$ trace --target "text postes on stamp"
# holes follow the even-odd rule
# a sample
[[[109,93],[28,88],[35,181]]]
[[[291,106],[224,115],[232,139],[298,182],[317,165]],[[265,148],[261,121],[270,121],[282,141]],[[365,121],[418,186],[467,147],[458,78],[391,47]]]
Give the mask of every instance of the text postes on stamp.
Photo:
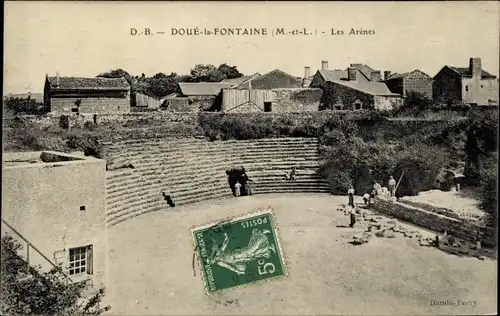
[[[286,275],[285,265],[273,214],[271,209],[264,210],[226,220],[197,227],[192,230],[196,251],[201,267],[206,289],[208,294],[274,278]]]

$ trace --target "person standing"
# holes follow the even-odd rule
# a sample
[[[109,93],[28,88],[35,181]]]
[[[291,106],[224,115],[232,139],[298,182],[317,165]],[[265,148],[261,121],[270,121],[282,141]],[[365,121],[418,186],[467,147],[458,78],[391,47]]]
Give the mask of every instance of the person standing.
[[[251,188],[249,183],[248,181],[245,185],[245,190],[247,195],[251,196],[252,195],[251,190]]]
[[[290,173],[290,180],[294,181],[295,179],[296,173],[296,169],[297,168],[293,167]]]
[[[240,193],[241,186],[240,182],[237,182],[235,185],[235,195],[236,197],[240,196],[240,195],[241,191]]]
[[[364,205],[367,205],[369,208],[371,205],[371,195],[367,193],[366,192],[363,196]]]
[[[354,207],[354,195],[355,191],[353,187],[351,186],[348,190],[349,203],[348,204],[349,206]]]
[[[388,184],[388,188],[390,196],[394,196],[396,183],[395,179],[392,177],[394,176],[390,176],[390,178]]]
[[[349,212],[350,218],[350,222],[349,226],[352,228],[354,225],[356,221],[355,215],[356,213],[356,208],[353,206],[351,206]]]
[[[374,194],[375,196],[379,194],[381,189],[381,185],[376,181],[375,180],[373,188],[374,192]]]

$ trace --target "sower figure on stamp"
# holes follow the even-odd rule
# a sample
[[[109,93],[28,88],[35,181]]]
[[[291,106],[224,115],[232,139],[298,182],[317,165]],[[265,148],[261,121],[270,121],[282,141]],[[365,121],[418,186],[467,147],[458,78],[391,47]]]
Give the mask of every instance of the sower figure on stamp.
[[[348,190],[349,203],[348,204],[349,206],[354,207],[354,195],[355,191],[353,187],[351,186]]]
[[[222,245],[219,249],[215,240],[212,240],[213,243],[211,256],[207,260],[208,264],[215,264],[228,269],[240,275],[244,275],[246,273],[247,263],[263,258],[270,258],[272,253],[276,253],[277,250],[274,245],[270,244],[267,236],[265,235],[272,233],[268,230],[262,230],[254,228],[250,239],[247,246],[234,250],[226,250],[229,243],[229,237],[227,233],[224,233],[224,240]]]

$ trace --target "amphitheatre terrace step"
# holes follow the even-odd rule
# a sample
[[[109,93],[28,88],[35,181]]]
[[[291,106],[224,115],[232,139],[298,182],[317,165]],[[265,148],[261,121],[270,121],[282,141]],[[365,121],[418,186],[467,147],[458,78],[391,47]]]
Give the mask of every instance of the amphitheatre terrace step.
[[[252,154],[241,152],[232,152],[229,154],[224,154],[220,152],[215,152],[212,154],[204,152],[198,153],[186,153],[183,155],[178,152],[174,155],[152,154],[130,157],[126,156],[118,157],[108,157],[108,165],[113,165],[118,166],[127,164],[138,165],[149,163],[164,163],[168,162],[171,164],[182,163],[186,163],[194,160],[195,161],[199,159],[212,159],[220,161],[240,160],[245,159],[251,160],[272,159],[312,159],[316,160],[320,159],[319,154],[315,151],[295,151],[281,152],[277,151],[269,152],[263,152]]]
[[[166,152],[154,152],[142,151],[136,154],[132,154],[131,152],[109,153],[107,156],[107,160],[121,162],[125,160],[138,161],[152,159],[158,159],[159,157],[171,159],[182,159],[185,157],[201,156],[212,157],[219,157],[227,159],[245,157],[254,157],[259,158],[264,156],[277,157],[290,155],[292,154],[301,157],[313,156],[314,157],[319,157],[319,153],[317,149],[307,148],[303,148],[280,150],[274,148],[269,150],[261,150],[263,149],[252,151],[242,150],[241,147],[226,151],[217,150],[205,151],[176,151],[174,150]]]
[[[167,204],[163,205],[157,202],[158,203],[151,203],[145,204],[140,207],[134,209],[130,211],[118,214],[107,219],[106,222],[108,226],[113,226],[119,223],[132,218],[148,213],[156,211],[161,211],[169,209]]]
[[[152,195],[142,196],[135,199],[131,200],[127,203],[121,205],[115,206],[113,205],[107,206],[106,216],[109,217],[113,216],[117,216],[124,213],[132,212],[143,207],[145,205],[152,204],[160,202],[158,196]]]
[[[256,154],[264,152],[289,152],[312,151],[318,151],[318,147],[315,145],[305,145],[297,144],[292,146],[286,145],[278,146],[262,145],[249,147],[237,146],[224,148],[216,147],[208,147],[204,148],[200,147],[184,148],[176,148],[172,147],[168,148],[157,148],[159,147],[151,148],[127,148],[108,150],[109,155],[115,155],[118,153],[128,153],[133,157],[137,153],[145,153],[159,155],[157,154],[179,153],[183,152],[200,153],[226,153],[234,151],[250,154]]]
[[[223,198],[232,197],[232,193],[231,192],[227,193],[227,191],[225,192],[215,192],[211,194],[201,193],[196,195],[184,196],[181,197],[176,200],[176,199],[173,200],[176,206],[177,207],[183,205],[185,205],[195,203],[212,199],[218,199]]]
[[[163,144],[167,146],[185,145],[198,144],[215,144],[219,143],[230,144],[232,143],[237,144],[261,144],[272,143],[270,144],[279,143],[292,143],[290,144],[299,143],[318,143],[318,139],[313,137],[309,138],[303,137],[287,137],[285,138],[265,138],[257,139],[237,140],[215,141],[210,141],[203,139],[190,138],[174,139],[163,138],[151,139],[146,139],[124,140],[116,142],[109,144],[109,148],[113,148],[127,146],[135,146],[133,147],[148,145],[159,145]]]
[[[153,153],[184,152],[220,152],[238,150],[242,151],[255,152],[268,151],[275,150],[280,151],[309,149],[312,150],[318,150],[317,144],[293,143],[295,144],[257,144],[251,145],[239,144],[220,146],[160,146],[162,145],[140,146],[128,147],[108,149],[108,153],[119,153],[123,152],[136,153],[142,152]]]
[[[264,188],[260,189],[252,190],[252,194],[258,195],[259,194],[271,194],[284,193],[282,194],[291,193],[330,193],[331,191],[326,188],[313,187],[309,188]]]

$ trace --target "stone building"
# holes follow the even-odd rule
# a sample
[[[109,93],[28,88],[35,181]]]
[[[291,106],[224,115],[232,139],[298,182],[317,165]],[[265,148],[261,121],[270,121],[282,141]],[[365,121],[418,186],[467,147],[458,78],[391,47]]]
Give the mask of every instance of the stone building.
[[[319,105],[322,94],[321,89],[311,89],[304,87],[304,78],[294,76],[277,69],[265,74],[252,78],[254,79],[247,80],[236,86],[223,90],[222,104],[217,110],[228,112],[257,112],[261,111],[266,112],[295,112],[316,111],[319,109]],[[307,77],[308,66],[304,75]]]
[[[433,77],[433,98],[435,102],[448,105],[463,104],[469,104],[475,106],[483,106],[494,105],[498,106],[499,102],[499,83],[497,77],[482,69],[480,58],[470,58],[469,63],[469,67],[463,67],[445,66]]]
[[[328,61],[322,61],[321,70],[318,70],[312,79],[309,87],[314,88],[322,88],[327,81],[331,81],[342,80],[342,78],[347,78],[348,73],[348,69],[344,70],[337,69],[335,70],[328,70]],[[370,81],[377,82],[382,81],[381,72],[377,71],[370,67],[364,64],[358,63],[352,63],[349,68],[358,70],[363,77],[365,81]]]
[[[19,256],[33,266],[39,266],[44,271],[48,271],[55,265],[61,266],[67,277],[74,282],[89,280],[94,285],[99,287],[105,285],[107,245],[105,238],[106,234],[105,220],[106,208],[106,165],[104,160],[79,155],[45,151],[43,152],[20,152],[3,154],[2,180],[3,184],[2,201],[2,234],[7,233],[20,242],[23,248]]]
[[[238,86],[234,86],[233,88],[240,89],[266,89],[289,88],[302,88],[302,78],[296,77],[289,74],[278,69],[276,69],[265,74],[244,82]]]
[[[46,76],[44,91],[44,99],[45,107],[47,112],[60,113],[66,114],[73,113],[125,113],[130,111],[130,86],[125,78],[105,78],[61,77],[57,76],[53,77]]]
[[[225,112],[282,112],[295,112],[293,113],[318,111],[323,92],[322,89],[302,88],[278,88],[274,89],[224,89],[221,110]]]
[[[384,82],[371,80],[372,78],[367,77],[363,71],[356,67],[349,67],[347,71],[347,76],[338,78],[333,76],[325,78],[325,82],[322,84],[324,92],[320,106],[320,110],[389,110],[400,104],[401,100],[401,95],[392,93]],[[334,74],[340,76],[340,72]]]
[[[168,111],[179,112],[194,112],[208,110],[220,107],[222,96],[222,90],[233,86],[233,83],[215,82],[195,82],[197,83],[180,82],[178,84],[180,92],[168,97],[165,101],[163,105]]]
[[[417,69],[410,72],[402,73],[397,73],[393,74],[389,71],[384,71],[384,81],[388,87],[391,92],[399,94],[405,97],[408,92],[417,92],[422,94],[428,97],[428,98],[432,98],[432,88],[433,82],[432,77],[421,71]]]

